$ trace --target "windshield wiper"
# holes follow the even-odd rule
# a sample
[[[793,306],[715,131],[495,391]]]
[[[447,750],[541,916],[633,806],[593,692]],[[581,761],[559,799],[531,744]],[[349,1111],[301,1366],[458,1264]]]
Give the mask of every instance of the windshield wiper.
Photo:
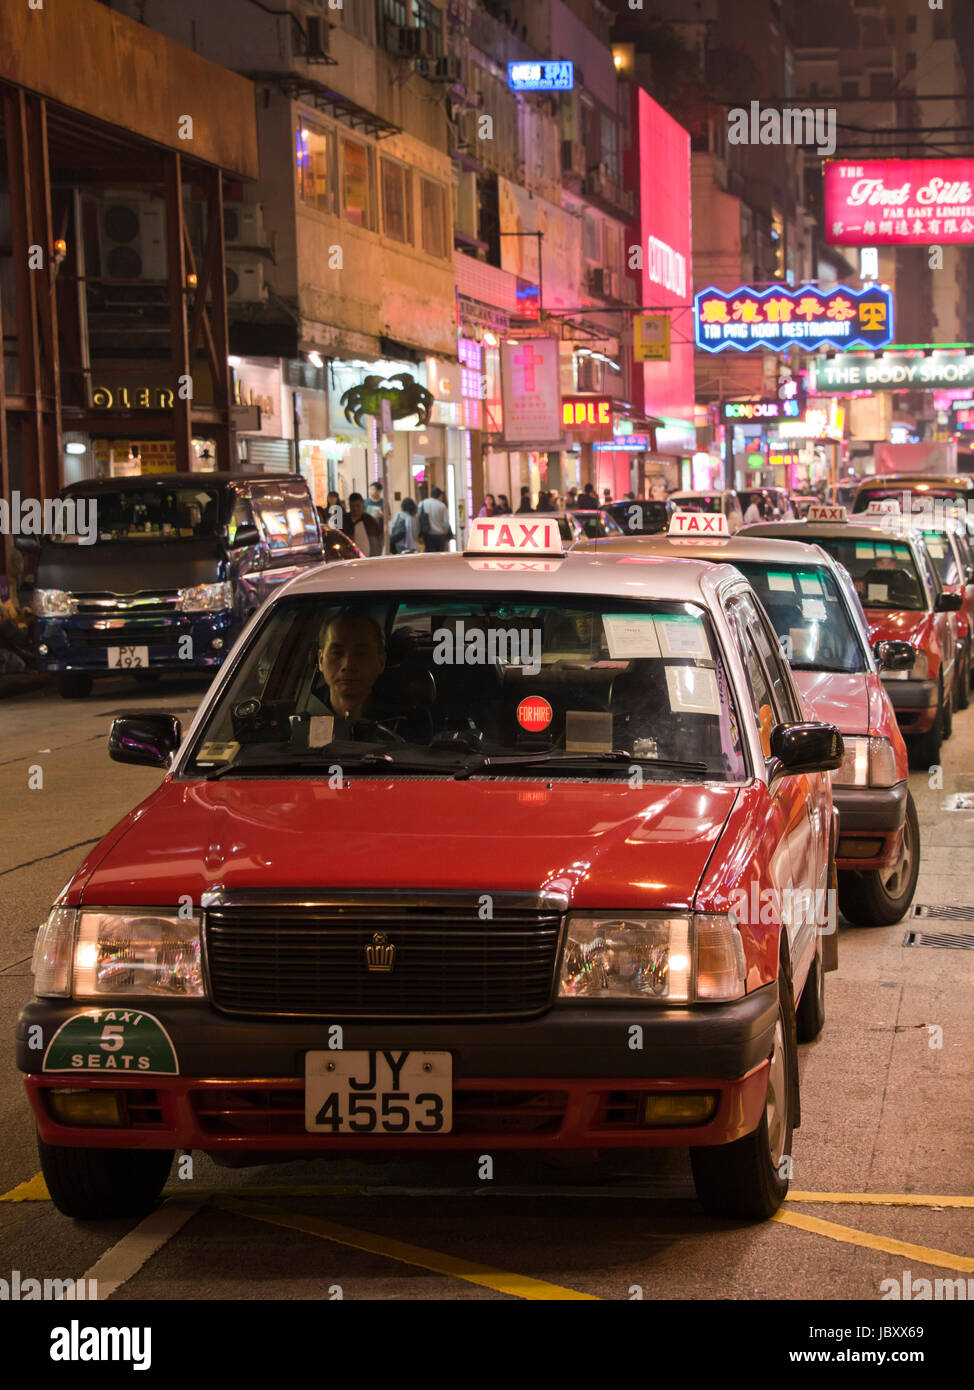
[[[633,766],[649,770],[660,768],[706,774],[710,770],[707,764],[699,761],[640,758],[623,750],[614,750],[597,753],[566,753],[557,749],[545,753],[516,755],[485,755],[456,774],[457,780],[491,771],[541,767],[555,771],[574,771],[590,769],[593,764],[607,764]]]
[[[862,669],[857,670],[838,665],[831,665],[819,662],[797,662],[793,660],[789,662],[792,670],[813,671],[819,671],[825,673],[860,674]]]
[[[454,772],[459,764],[456,758],[449,762],[434,758],[426,760],[414,756],[399,759],[390,751],[374,749],[364,753],[332,752],[319,759],[297,757],[293,759],[275,759],[257,762],[234,762],[205,774],[205,780],[212,781],[235,775],[242,777],[265,774],[316,773],[327,776],[331,767],[339,767],[343,773],[362,770],[393,773]]]

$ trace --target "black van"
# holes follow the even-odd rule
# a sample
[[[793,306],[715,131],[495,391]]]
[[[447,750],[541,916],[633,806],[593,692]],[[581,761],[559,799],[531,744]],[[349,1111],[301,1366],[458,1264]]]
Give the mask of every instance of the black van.
[[[75,502],[60,513],[63,522],[74,516],[76,529],[44,536],[37,559],[33,605],[38,669],[59,673],[61,694],[70,698],[89,694],[94,676],[124,672],[211,671],[220,666],[245,622],[271,592],[304,569],[324,561],[322,530],[304,477],[278,474],[182,473],[86,481],[70,485],[58,495],[64,503]],[[85,529],[76,523],[84,515]]]

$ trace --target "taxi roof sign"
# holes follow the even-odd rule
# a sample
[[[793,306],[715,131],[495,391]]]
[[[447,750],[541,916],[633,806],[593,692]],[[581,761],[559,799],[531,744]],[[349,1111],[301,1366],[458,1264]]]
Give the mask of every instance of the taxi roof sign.
[[[685,510],[677,510],[670,519],[668,534],[672,537],[726,537],[730,535],[727,517],[723,512],[717,513],[700,512]]]
[[[866,514],[879,515],[898,514],[902,513],[898,499],[892,498],[887,498],[885,499],[871,499],[866,509]]]
[[[842,505],[818,503],[810,506],[807,513],[807,521],[814,522],[847,523],[847,509]]]
[[[477,518],[472,521],[464,556],[515,556],[521,559],[538,558],[546,556],[565,556],[565,547],[557,519],[550,517],[532,521],[509,517],[499,518]]]

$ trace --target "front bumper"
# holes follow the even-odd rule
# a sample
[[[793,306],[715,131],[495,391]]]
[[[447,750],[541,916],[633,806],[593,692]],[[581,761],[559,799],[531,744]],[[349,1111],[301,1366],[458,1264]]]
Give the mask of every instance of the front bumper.
[[[511,1022],[351,1023],[342,1027],[344,1049],[446,1050],[453,1056],[454,1130],[446,1135],[321,1135],[304,1129],[304,1058],[307,1051],[328,1048],[330,1021],[230,1019],[202,1003],[151,1007],[173,1040],[179,1064],[179,1076],[92,1071],[44,1072],[27,1030],[40,1023],[44,1039],[86,1006],[77,1002],[34,1001],[22,1011],[17,1027],[17,1057],[40,1133],[47,1143],[83,1147],[324,1154],[334,1152],[462,1150],[491,1146],[509,1149],[555,1149],[705,1145],[730,1142],[756,1129],[762,1115],[777,1012],[777,985],[769,985],[734,1003],[689,1009],[566,1004],[534,1020]],[[122,1127],[68,1126],[55,1121],[48,1104],[49,1091],[63,1088],[124,1091],[126,1116]],[[712,1117],[701,1125],[649,1129],[642,1125],[640,1097],[672,1091],[708,1091],[717,1097]],[[631,1047],[633,1024],[642,1027],[642,1048]]]
[[[109,650],[127,646],[147,647],[148,670],[214,670],[224,661],[237,631],[232,610],[223,610],[215,613],[185,613],[173,611],[142,618],[111,618],[85,614],[59,618],[39,618],[35,620],[35,643],[38,670],[49,672],[79,671],[94,675],[126,674],[127,668],[109,667]]]
[[[935,722],[939,698],[939,683],[935,680],[883,680],[883,688],[889,696],[895,712],[898,724],[904,735],[913,735],[928,732]]]
[[[852,787],[832,784],[833,801],[839,813],[839,835],[836,859],[838,869],[862,871],[893,868],[900,858],[908,795],[908,785],[905,781],[890,787],[876,788]]]

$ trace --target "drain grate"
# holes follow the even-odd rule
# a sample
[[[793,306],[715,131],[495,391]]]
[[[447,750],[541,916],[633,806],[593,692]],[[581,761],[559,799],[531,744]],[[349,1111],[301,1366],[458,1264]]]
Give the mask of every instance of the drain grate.
[[[915,904],[913,910],[913,917],[936,920],[967,921],[974,922],[974,906],[960,906]]]
[[[903,943],[903,947],[930,947],[942,949],[965,950],[974,950],[974,933],[924,932],[911,930],[906,933]]]

